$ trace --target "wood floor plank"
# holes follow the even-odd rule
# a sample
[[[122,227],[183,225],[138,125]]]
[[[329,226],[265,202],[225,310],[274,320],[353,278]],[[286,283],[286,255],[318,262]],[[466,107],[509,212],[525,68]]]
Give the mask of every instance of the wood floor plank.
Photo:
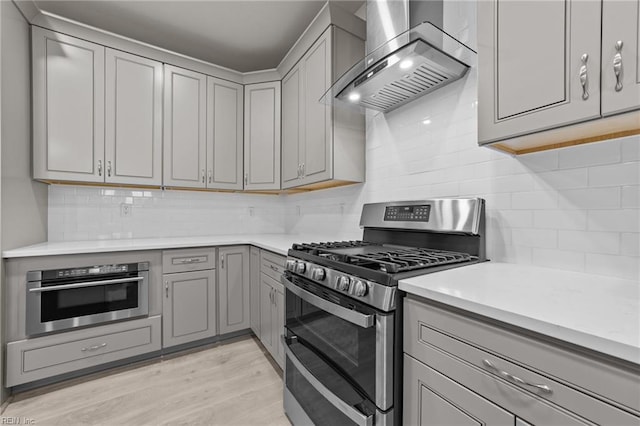
[[[184,424],[219,425],[290,425],[282,406],[282,378],[263,353],[261,348],[253,338],[247,337],[225,344],[220,344],[212,348],[164,359],[160,362],[150,364],[67,386],[54,386],[50,392],[34,391],[16,395],[3,413],[4,417],[34,418],[36,425],[180,425]]]

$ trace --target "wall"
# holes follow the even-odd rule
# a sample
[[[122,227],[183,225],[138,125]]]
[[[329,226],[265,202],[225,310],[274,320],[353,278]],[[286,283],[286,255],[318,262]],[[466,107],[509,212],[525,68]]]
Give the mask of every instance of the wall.
[[[31,180],[31,161],[30,80],[30,35],[29,26],[14,4],[9,1],[0,1],[0,94],[0,183],[0,246],[3,250],[45,241],[47,236],[47,186]],[[0,371],[0,403],[5,403],[8,394],[4,386],[4,372]],[[0,351],[0,370],[4,368],[4,351]],[[0,327],[2,331],[1,342],[5,342],[4,327]]]
[[[49,241],[68,241],[94,239],[144,238],[225,234],[282,233],[285,229],[284,203],[281,196],[187,191],[169,191],[66,186],[52,185],[49,189]],[[122,216],[122,205],[132,206],[131,216]]]

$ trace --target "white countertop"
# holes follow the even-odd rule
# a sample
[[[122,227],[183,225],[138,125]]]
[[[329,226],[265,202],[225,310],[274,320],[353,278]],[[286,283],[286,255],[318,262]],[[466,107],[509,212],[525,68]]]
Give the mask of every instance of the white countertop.
[[[162,249],[214,246],[239,245],[250,244],[286,256],[293,243],[338,240],[343,238],[332,238],[326,235],[321,237],[311,235],[291,234],[249,234],[247,235],[223,235],[192,237],[176,237],[141,239],[103,240],[62,242],[48,242],[5,251],[2,254],[3,258],[32,257],[41,256],[75,254]]]
[[[640,364],[640,282],[525,265],[490,262],[443,271],[400,281],[399,288],[407,293],[444,303],[462,309],[619,358]]]

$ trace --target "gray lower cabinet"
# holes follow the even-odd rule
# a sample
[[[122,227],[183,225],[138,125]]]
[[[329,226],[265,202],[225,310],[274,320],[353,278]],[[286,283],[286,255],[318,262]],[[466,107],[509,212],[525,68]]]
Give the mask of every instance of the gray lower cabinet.
[[[8,343],[6,354],[7,361],[6,386],[10,387],[120,360],[161,350],[161,316],[151,316],[151,317],[115,323],[98,327],[94,327],[47,336]]]
[[[217,313],[215,263],[215,248],[198,248],[196,249],[180,249],[163,251],[163,347],[169,347],[187,343],[215,336],[217,332]]]
[[[163,347],[168,347],[216,336],[216,291],[215,270],[208,270],[177,273],[164,275],[163,322]]]
[[[281,276],[284,271],[284,267],[286,259],[282,256],[263,250],[262,249],[261,254],[260,287],[260,340],[271,355],[280,367],[284,369],[284,350],[283,343],[281,339],[284,329],[285,314],[284,285],[279,281]]]
[[[250,326],[255,335],[259,337],[260,335],[261,324],[260,311],[260,270],[261,266],[260,249],[252,246],[250,249]]]
[[[250,328],[250,263],[249,246],[232,246],[218,249],[219,260],[218,267],[219,299],[219,325],[220,335]]]
[[[558,342],[552,342],[525,330],[518,330],[447,309],[424,300],[407,297],[404,301],[404,400],[403,414],[405,423],[429,425],[453,424],[582,425],[600,424],[615,425],[640,425],[640,394],[638,368],[613,362],[608,362],[598,356],[566,347]]]

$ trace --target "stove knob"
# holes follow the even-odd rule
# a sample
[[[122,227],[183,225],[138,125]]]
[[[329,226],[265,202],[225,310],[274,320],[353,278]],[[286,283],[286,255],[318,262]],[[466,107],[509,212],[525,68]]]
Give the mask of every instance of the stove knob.
[[[323,281],[325,279],[326,275],[326,273],[324,269],[320,267],[316,268],[315,267],[312,271],[312,279],[319,281]]]
[[[286,263],[286,269],[290,271],[294,271],[295,269],[296,261],[294,260],[287,260]]]
[[[338,290],[344,291],[348,291],[350,286],[350,278],[345,276],[343,276],[338,279],[337,286]]]
[[[303,262],[296,262],[296,272],[300,274],[301,274],[305,273],[306,269],[306,264]]]
[[[354,295],[360,297],[361,297],[365,296],[368,292],[368,287],[366,282],[359,280],[355,282],[354,287]]]

